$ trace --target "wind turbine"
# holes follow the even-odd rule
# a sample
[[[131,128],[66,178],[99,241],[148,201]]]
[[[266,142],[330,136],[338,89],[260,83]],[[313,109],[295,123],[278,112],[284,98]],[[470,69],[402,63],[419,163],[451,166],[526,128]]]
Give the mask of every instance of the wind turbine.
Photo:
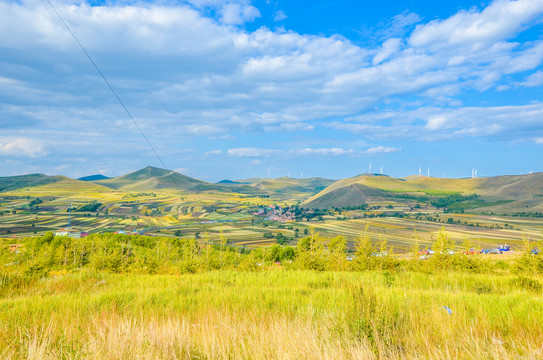
[[[420,164],[419,169],[419,176],[421,176],[422,169]]]
[[[380,169],[380,174],[383,174],[383,166],[381,166]]]
[[[370,161],[369,165],[369,169],[368,173],[371,174],[371,172],[372,162]]]
[[[428,167],[427,176],[430,177],[430,167]]]

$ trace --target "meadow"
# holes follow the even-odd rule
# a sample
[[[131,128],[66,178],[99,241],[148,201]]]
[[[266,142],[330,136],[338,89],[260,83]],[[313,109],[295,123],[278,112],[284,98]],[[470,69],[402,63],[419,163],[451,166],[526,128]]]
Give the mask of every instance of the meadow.
[[[51,236],[26,238],[14,248],[5,245],[0,253],[0,355],[4,359],[485,359],[534,359],[543,357],[543,257],[529,252],[540,244],[524,240],[525,250],[506,255],[468,255],[460,251],[450,256],[445,250],[453,244],[449,235],[442,230],[432,244],[437,253],[428,260],[420,260],[417,247],[408,255],[382,254],[384,243],[379,244],[367,230],[356,239],[352,262],[347,259],[347,241],[341,236],[326,238],[313,231],[308,236],[301,238],[295,247],[286,246],[260,247],[251,251],[221,243],[158,237],[100,234],[81,239]]]
[[[4,359],[534,359],[543,357],[543,312],[541,276],[527,278],[512,274],[477,274],[461,272],[438,272],[434,273],[373,271],[355,272],[321,272],[270,268],[255,272],[219,271],[180,275],[156,275],[114,274],[90,271],[56,274],[30,284],[16,286],[3,283],[0,320],[0,356]]]

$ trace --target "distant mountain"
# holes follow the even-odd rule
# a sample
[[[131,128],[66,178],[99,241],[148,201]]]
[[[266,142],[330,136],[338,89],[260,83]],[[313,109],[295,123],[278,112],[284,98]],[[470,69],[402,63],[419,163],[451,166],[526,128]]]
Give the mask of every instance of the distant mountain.
[[[101,174],[94,174],[96,175],[92,175],[79,178],[76,180],[85,181],[92,181],[108,179],[110,178]]]
[[[240,182],[232,181],[233,180],[228,180],[224,179],[226,180],[222,180],[218,182],[216,183],[218,184],[241,184]]]
[[[149,166],[142,169],[125,175],[101,180],[93,181],[95,183],[115,189],[138,191],[168,189],[176,189],[178,185],[181,190],[190,190],[200,184],[205,184],[205,182],[180,174],[174,171],[166,170]]]
[[[149,166],[139,170],[122,176],[101,180],[94,181],[94,183],[106,186],[115,189],[127,191],[144,191],[166,189],[177,190],[177,185],[181,191],[199,192],[204,191],[213,191],[233,193],[242,193],[246,194],[259,193],[263,192],[248,185],[233,183],[214,184],[186,176],[170,170],[166,170]]]
[[[14,191],[20,189],[40,187],[54,189],[55,191],[66,192],[89,190],[100,192],[104,190],[104,188],[96,184],[86,182],[72,179],[64,176],[50,176],[43,174],[31,174],[27,175],[4,177],[0,177],[0,192]]]
[[[395,178],[383,175],[365,174],[337,181],[301,204],[308,208],[324,208],[358,206],[363,203],[387,200],[405,201],[405,199],[414,196],[444,196],[454,194],[468,195],[476,194],[480,200],[477,205],[481,209],[492,207],[493,211],[543,211],[543,172],[529,175],[457,179],[436,178],[423,176],[411,176],[404,178]]]

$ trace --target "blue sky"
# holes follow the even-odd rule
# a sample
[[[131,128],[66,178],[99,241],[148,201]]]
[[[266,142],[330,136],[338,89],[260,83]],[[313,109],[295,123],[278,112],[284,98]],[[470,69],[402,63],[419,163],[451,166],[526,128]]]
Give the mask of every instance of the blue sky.
[[[473,168],[482,176],[543,171],[542,157],[543,143],[543,0],[491,1],[337,1],[259,0],[111,1],[73,2],[63,0],[53,2],[119,94],[169,168],[207,181],[269,176],[345,178],[371,170],[395,176],[418,174],[419,167],[437,177],[469,177]],[[159,163],[87,59],[44,1],[25,1],[0,1],[0,176],[39,172],[77,177],[97,173],[114,176]]]

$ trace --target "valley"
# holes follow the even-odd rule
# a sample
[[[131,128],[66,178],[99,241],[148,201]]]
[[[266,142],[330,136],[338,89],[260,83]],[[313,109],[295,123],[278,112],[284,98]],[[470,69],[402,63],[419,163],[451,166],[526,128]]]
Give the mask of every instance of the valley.
[[[468,241],[482,248],[507,243],[518,249],[522,247],[523,239],[539,240],[543,233],[543,174],[467,179],[443,179],[415,176],[399,179],[377,174],[367,174],[337,181],[319,178],[300,179],[288,178],[262,179],[258,178],[210,183],[158,168],[149,167],[114,178],[91,177],[87,181],[38,174],[0,178],[0,237],[17,238],[42,235],[49,231],[54,233],[66,228],[85,233],[117,232],[213,240],[226,239],[230,243],[246,247],[268,246],[280,242],[293,245],[313,228],[327,238],[343,234],[350,243],[361,234],[367,225],[375,240],[382,241],[399,252],[406,252],[415,240],[424,246],[429,245],[443,226],[457,245]]]

